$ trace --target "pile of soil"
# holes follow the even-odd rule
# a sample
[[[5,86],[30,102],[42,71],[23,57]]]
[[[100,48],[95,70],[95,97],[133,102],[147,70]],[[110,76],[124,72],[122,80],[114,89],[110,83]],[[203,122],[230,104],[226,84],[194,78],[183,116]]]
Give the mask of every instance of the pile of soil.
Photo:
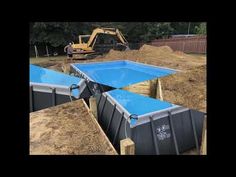
[[[110,52],[106,55],[102,57],[98,57],[97,60],[103,61],[114,60],[126,59],[141,62],[158,66],[169,67],[174,69],[185,70],[191,69],[197,66],[205,65],[206,64],[206,60],[205,58],[189,55],[182,52],[177,51],[173,51],[170,47],[166,46],[157,47],[148,45],[143,45],[139,50],[121,51],[110,50]]]
[[[110,143],[105,135],[98,126],[95,122],[95,118],[91,117],[82,100],[78,100],[72,102],[30,113],[30,154],[34,154],[57,155],[64,154],[68,155],[87,154],[87,155],[92,154],[116,154],[116,152]]]
[[[161,79],[162,83],[163,96],[164,100],[168,101],[174,104],[181,105],[189,108],[198,110],[204,112],[206,112],[206,65],[202,65],[195,68],[186,72],[180,72],[176,74],[165,77]]]
[[[68,62],[69,63],[65,64],[61,61],[59,61],[52,63],[44,62],[36,64],[37,65],[41,67],[47,68],[52,70],[61,72],[66,73],[68,74],[70,69],[70,64],[72,63]]]

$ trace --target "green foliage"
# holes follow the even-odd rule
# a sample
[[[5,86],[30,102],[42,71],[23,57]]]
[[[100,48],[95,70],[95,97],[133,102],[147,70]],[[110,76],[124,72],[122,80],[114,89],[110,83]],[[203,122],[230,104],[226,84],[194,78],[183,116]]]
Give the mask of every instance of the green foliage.
[[[170,23],[148,23],[147,26],[147,32],[148,33],[144,34],[144,41],[148,41],[152,40],[156,38],[164,38],[168,37],[172,34],[174,29],[171,27]]]
[[[207,34],[206,23],[201,23],[200,26],[196,26],[195,29],[196,29],[196,33],[199,34],[206,35]]]
[[[111,27],[118,28],[123,34],[130,43],[148,42],[156,38],[164,38],[168,37],[173,34],[187,34],[189,25],[189,22],[35,22],[30,24],[30,44],[45,44],[49,45],[53,47],[59,47],[67,45],[70,41],[78,42],[78,35],[83,34],[91,34],[94,28],[99,27]],[[206,23],[192,22],[190,23],[189,34],[206,34]]]
[[[200,23],[198,22],[173,22],[172,24],[171,22],[171,27],[174,29],[173,34],[188,34],[189,31],[189,34],[196,34],[196,27],[200,25]]]

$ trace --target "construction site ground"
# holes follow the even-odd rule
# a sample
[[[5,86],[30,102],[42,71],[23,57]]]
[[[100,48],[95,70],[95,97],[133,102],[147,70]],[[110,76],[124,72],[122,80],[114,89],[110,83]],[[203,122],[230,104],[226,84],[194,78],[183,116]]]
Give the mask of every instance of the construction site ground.
[[[67,103],[53,107],[30,113],[30,154],[33,155],[95,155],[93,154],[100,155],[100,154],[107,155],[116,155],[117,153],[101,128],[95,119],[88,110],[83,100],[78,100],[71,102]]]
[[[156,47],[148,45],[143,45],[139,50],[119,51],[110,50],[110,52],[102,56],[87,60],[77,60],[69,61],[65,65],[63,60],[67,57],[65,56],[55,57],[51,57],[40,59],[31,59],[30,63],[34,64],[54,70],[69,73],[70,63],[82,63],[97,62],[117,60],[123,60],[125,59],[158,66],[171,68],[179,70],[176,74],[165,77],[161,79],[163,95],[163,99],[172,103],[201,111],[206,112],[206,55],[187,54],[178,51],[174,51],[167,46],[160,47]],[[45,142],[50,142],[53,140],[47,140],[47,135],[53,132],[56,133],[66,134],[72,131],[77,131],[77,126],[82,126],[75,117],[76,114],[82,114],[80,106],[68,108],[67,106],[66,111],[63,113],[63,105],[58,113],[62,113],[62,116],[69,115],[68,121],[62,122],[64,120],[61,115],[55,123],[51,122],[51,126],[54,124],[58,126],[54,132],[52,127],[50,127],[45,129]],[[63,147],[50,147],[42,141],[40,146],[35,139],[35,143],[32,143],[36,153],[38,147],[46,148],[48,153],[52,152],[54,150],[59,153],[70,151],[70,153],[76,153],[78,154],[87,152],[91,153],[97,150],[83,151],[77,151],[76,145],[80,150],[80,146],[86,146],[81,144],[77,144],[72,140],[74,135],[68,139],[64,138],[65,142],[71,141],[71,149],[63,149]],[[93,143],[100,141],[97,135],[93,142],[90,138],[98,132],[95,130],[86,131],[82,131],[84,137],[80,137],[87,141]],[[34,117],[40,116],[48,114],[53,114],[52,111],[54,108],[41,111],[46,113],[32,113],[31,119],[34,121]],[[97,152],[101,152],[114,153],[110,150],[106,151],[102,146],[100,151],[98,146]],[[196,150],[194,149],[183,154],[196,154]],[[82,125],[88,127],[89,122],[85,120],[86,124]],[[41,120],[43,121],[49,121],[46,117]],[[42,133],[33,136],[40,137]],[[84,115],[80,118],[85,119]],[[83,104],[78,101],[77,104]],[[56,107],[54,111],[57,111]],[[60,128],[59,126],[63,124]]]

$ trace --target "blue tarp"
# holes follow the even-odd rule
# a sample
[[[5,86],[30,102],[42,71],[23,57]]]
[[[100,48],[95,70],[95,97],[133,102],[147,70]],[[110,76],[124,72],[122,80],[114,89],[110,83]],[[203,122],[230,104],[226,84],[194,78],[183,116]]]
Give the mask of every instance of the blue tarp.
[[[71,64],[77,71],[81,71],[88,76],[93,80],[98,83],[110,86],[116,88],[122,88],[129,85],[144,81],[162,77],[172,74],[176,73],[176,71],[171,69],[161,68],[149,65],[141,64],[142,63],[133,62],[126,60],[120,60],[118,61],[105,62],[97,63],[75,64]]]

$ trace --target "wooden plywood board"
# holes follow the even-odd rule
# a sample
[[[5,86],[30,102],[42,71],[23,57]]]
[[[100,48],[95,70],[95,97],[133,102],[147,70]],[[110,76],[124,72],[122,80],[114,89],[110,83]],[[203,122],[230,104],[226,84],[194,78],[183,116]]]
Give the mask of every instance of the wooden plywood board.
[[[123,88],[123,90],[125,90],[139,94],[146,96],[150,96],[155,98],[154,94],[156,93],[153,94],[153,89],[152,91],[153,87],[155,90],[155,86],[152,84],[154,83],[152,79],[151,81],[145,81],[135,84],[128,86]]]
[[[96,120],[89,111],[87,106],[83,100],[79,100],[49,108],[35,112],[30,113],[30,155],[38,154],[47,155],[98,155],[96,154],[116,155],[117,153],[114,148],[111,144],[99,125]]]

